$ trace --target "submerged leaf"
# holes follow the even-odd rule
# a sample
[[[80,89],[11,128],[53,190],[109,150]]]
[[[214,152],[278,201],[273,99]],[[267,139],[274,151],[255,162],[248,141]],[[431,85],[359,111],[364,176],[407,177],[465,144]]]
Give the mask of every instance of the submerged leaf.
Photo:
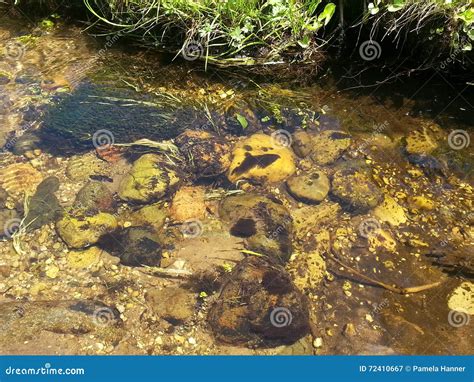
[[[245,129],[248,127],[248,122],[245,117],[237,113],[235,114],[236,118],[244,130]]]

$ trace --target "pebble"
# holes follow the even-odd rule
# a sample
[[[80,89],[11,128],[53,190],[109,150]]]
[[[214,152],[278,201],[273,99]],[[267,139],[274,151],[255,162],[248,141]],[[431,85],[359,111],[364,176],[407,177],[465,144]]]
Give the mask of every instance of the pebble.
[[[344,335],[349,336],[353,336],[357,334],[354,325],[351,323],[349,323],[344,326]]]
[[[51,265],[46,271],[46,276],[52,279],[54,279],[58,276],[59,272],[59,267],[58,267],[55,265]]]
[[[323,344],[323,339],[320,337],[316,338],[313,342],[314,349],[315,348],[321,348]]]

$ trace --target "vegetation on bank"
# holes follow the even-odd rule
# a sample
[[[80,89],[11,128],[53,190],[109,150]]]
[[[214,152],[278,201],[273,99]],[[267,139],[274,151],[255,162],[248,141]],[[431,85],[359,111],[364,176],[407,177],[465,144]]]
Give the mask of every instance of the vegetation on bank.
[[[108,34],[117,34],[131,38],[140,45],[180,55],[189,60],[202,59],[209,63],[224,65],[246,65],[283,63],[319,63],[328,47],[345,42],[340,38],[352,34],[360,35],[358,43],[367,39],[393,42],[397,48],[407,43],[422,47],[423,55],[436,64],[448,58],[454,61],[463,61],[471,51],[474,38],[474,3],[470,0],[261,0],[71,0],[63,4],[57,0],[10,0],[24,11],[28,12],[36,6],[60,12],[62,8],[75,7],[86,11],[93,26]],[[430,50],[430,54],[425,55],[424,50]]]
[[[470,0],[374,0],[368,4],[364,19],[364,23],[370,24],[372,34],[380,40],[388,38],[399,45],[405,43],[407,39],[419,39],[419,44],[433,48],[440,55],[445,55],[447,51],[449,55],[472,51],[472,45],[474,41],[474,3]],[[461,54],[458,59],[462,58]]]

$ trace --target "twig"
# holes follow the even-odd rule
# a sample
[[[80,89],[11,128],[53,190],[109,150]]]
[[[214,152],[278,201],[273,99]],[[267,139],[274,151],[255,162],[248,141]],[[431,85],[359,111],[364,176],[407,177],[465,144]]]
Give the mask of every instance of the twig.
[[[432,283],[413,287],[402,287],[395,285],[390,285],[374,279],[370,277],[363,274],[357,270],[347,265],[340,261],[337,257],[340,257],[340,255],[336,249],[330,244],[330,248],[329,252],[335,255],[330,258],[336,263],[345,268],[355,275],[366,281],[376,285],[392,292],[404,295],[409,294],[421,292],[441,285],[442,281]],[[329,242],[332,243],[332,238]]]

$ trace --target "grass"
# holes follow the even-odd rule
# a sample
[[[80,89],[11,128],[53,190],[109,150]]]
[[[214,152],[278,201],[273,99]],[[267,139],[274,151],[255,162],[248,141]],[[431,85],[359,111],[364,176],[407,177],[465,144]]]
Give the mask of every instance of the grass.
[[[474,38],[474,5],[472,0],[151,0],[71,0],[67,2],[56,0],[10,0],[32,15],[39,6],[60,13],[59,7],[87,11],[95,31],[102,30],[103,34],[118,34],[131,39],[138,45],[172,53],[192,61],[198,59],[221,66],[263,65],[273,71],[272,63],[299,63],[320,64],[324,55],[325,47],[335,34],[339,25],[350,27],[361,25],[369,26],[371,37],[376,40],[392,39],[396,44],[394,50],[401,47],[407,42],[422,56],[426,56],[429,64],[449,58],[453,61],[462,61],[472,49]],[[338,33],[344,39],[345,33]]]
[[[202,0],[198,1],[188,0],[83,0],[89,11],[96,16],[99,21],[130,36],[138,37],[143,45],[174,51],[190,60],[199,58],[219,64],[248,64],[281,62],[287,59],[305,61],[323,44],[323,40],[318,40],[317,32],[328,24],[334,13],[335,7],[334,3],[317,0]]]
[[[474,3],[470,0],[374,0],[368,4],[366,21],[371,22],[373,35],[378,33],[381,38],[391,37],[397,42],[403,42],[408,34],[417,35],[423,34],[426,38],[422,41],[429,45],[429,41],[441,42],[437,49],[441,50],[443,46],[459,51],[471,51],[474,38]]]

